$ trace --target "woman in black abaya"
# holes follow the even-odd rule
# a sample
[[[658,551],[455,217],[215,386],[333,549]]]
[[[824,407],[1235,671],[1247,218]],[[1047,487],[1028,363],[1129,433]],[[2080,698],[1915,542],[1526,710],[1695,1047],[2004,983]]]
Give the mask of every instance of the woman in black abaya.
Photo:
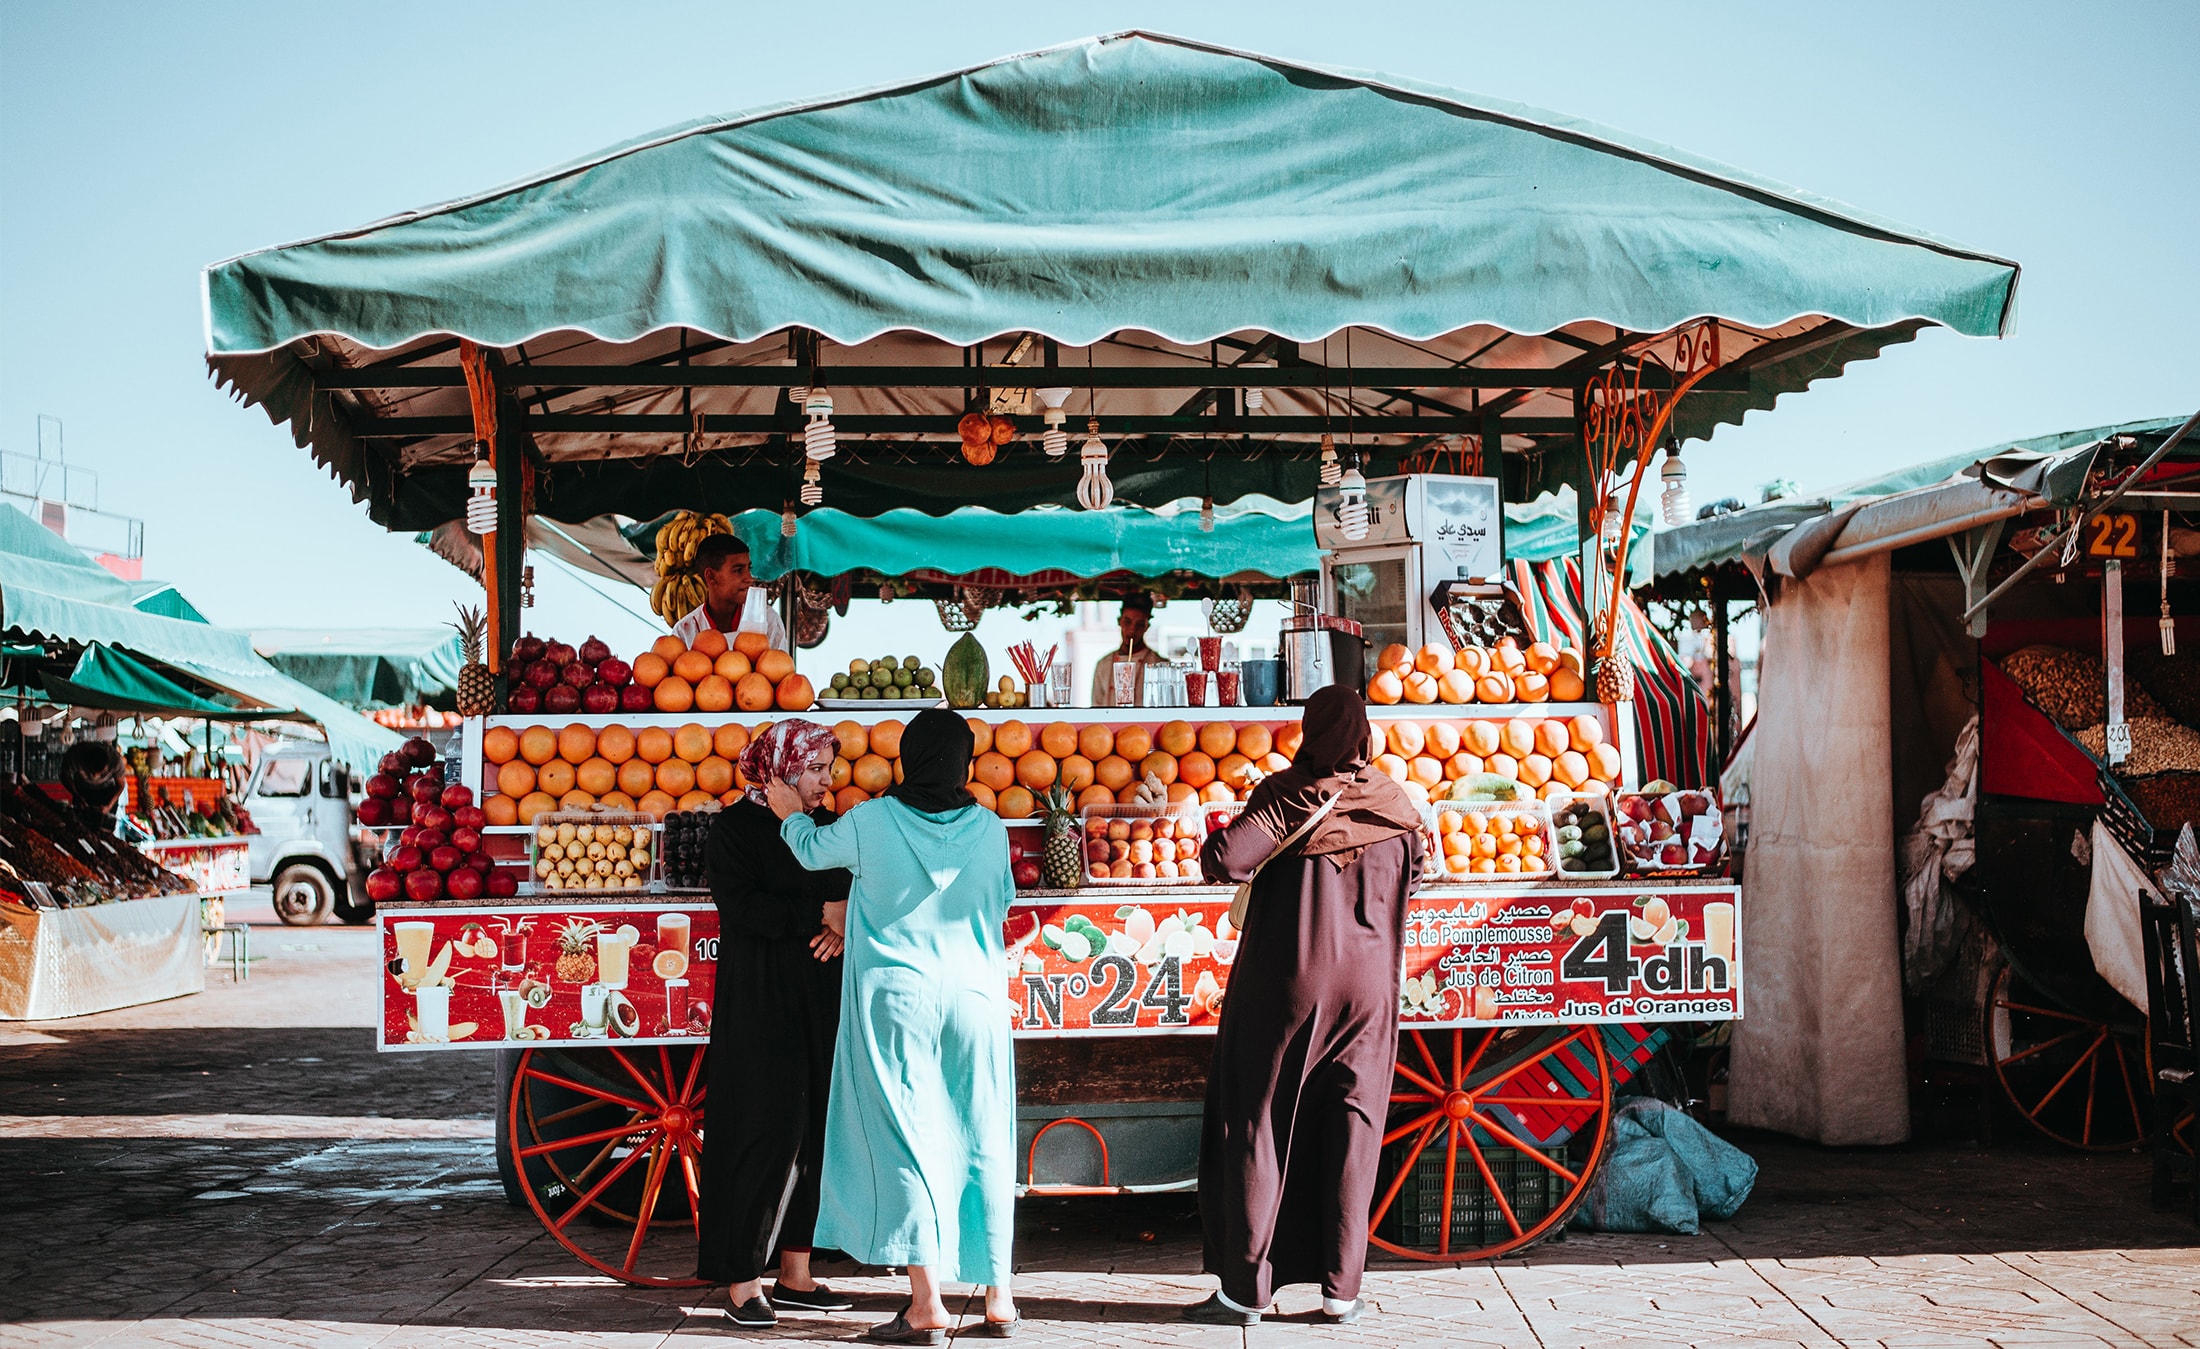
[[[714,999],[700,1199],[699,1277],[728,1284],[735,1325],[754,1329],[776,1325],[775,1309],[846,1311],[853,1303],[812,1279],[809,1266],[840,999],[841,953],[850,876],[846,870],[807,871],[780,840],[780,819],[763,801],[772,781],[790,784],[821,824],[835,817],[824,807],[836,745],[831,729],[798,719],[777,724],[751,743],[740,759],[748,793],[720,813],[706,844],[706,860],[721,931]],[[777,1250],[779,1275],[767,1301],[760,1276]]]
[[[1207,1271],[1219,1276],[1219,1293],[1184,1312],[1193,1321],[1255,1325],[1281,1285],[1319,1283],[1326,1320],[1357,1319],[1370,1207],[1395,1055],[1404,915],[1421,869],[1420,813],[1401,786],[1369,768],[1372,728],[1357,692],[1332,686],[1318,691],[1304,707],[1304,737],[1291,766],[1262,781],[1239,818],[1209,838],[1201,854],[1206,876],[1252,882],[1252,894],[1220,1019],[1205,1107],[1199,1184]]]

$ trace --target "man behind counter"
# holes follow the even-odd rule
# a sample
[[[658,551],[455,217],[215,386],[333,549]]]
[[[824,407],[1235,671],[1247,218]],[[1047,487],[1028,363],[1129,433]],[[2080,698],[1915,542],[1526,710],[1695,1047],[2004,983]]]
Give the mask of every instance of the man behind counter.
[[[749,592],[755,585],[751,569],[751,555],[748,546],[737,535],[725,534],[707,536],[696,547],[693,564],[704,581],[706,600],[674,625],[674,634],[692,645],[695,638],[708,628],[730,634],[737,630]],[[768,642],[773,649],[790,650],[785,624],[766,604]]]
[[[1117,663],[1128,662],[1141,666],[1166,663],[1166,658],[1147,644],[1145,638],[1151,622],[1154,600],[1150,594],[1138,593],[1124,599],[1119,615],[1120,642],[1116,650],[1101,658],[1096,664],[1092,692],[1092,707],[1116,706],[1114,676]]]

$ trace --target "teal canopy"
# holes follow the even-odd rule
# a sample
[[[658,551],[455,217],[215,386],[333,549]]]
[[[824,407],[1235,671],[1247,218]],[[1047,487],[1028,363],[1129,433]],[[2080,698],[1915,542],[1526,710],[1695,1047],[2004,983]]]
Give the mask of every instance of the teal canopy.
[[[310,720],[321,726],[335,756],[354,766],[369,769],[402,738],[279,672],[254,652],[247,634],[136,607],[138,599],[159,595],[159,588],[118,578],[18,510],[0,508],[0,629],[11,644],[39,638],[54,646],[110,647],[164,667],[252,705],[250,719]]]
[[[41,681],[49,698],[74,705],[154,715],[237,721],[287,719],[297,715],[292,709],[243,708],[235,700],[219,701],[197,694],[121,650],[97,643],[86,647],[67,678],[48,673]]]
[[[959,462],[954,423],[974,401],[957,382],[855,378],[860,368],[1000,364],[1027,333],[1071,350],[1023,353],[1034,386],[1075,383],[1085,362],[1173,369],[1181,386],[1098,390],[1097,416],[1158,460],[1118,500],[1153,507],[1183,496],[1310,498],[1315,439],[1353,408],[1378,473],[1435,435],[1471,434],[1516,457],[1507,496],[1525,500],[1580,473],[1572,396],[1599,369],[1674,357],[1654,339],[1703,316],[1719,319],[1722,372],[1681,405],[1675,431],[1697,437],[1934,324],[1979,337],[2008,330],[2016,265],[1686,153],[1575,119],[1390,76],[1326,69],[1135,31],[1077,42],[903,84],[688,122],[490,191],[208,267],[203,279],[209,361],[217,378],[285,424],[390,528],[429,529],[459,514],[473,441],[452,335],[488,346],[511,397],[504,411],[538,463],[533,510],[571,523],[611,512],[644,519],[680,506],[775,509],[794,493],[802,415],[782,395],[813,372],[834,393],[844,452],[824,468],[827,503],[867,515],[906,505],[935,514],[976,501],[1007,510],[1072,499],[1078,463],[1042,460],[1027,440],[985,471]],[[1264,410],[1202,389],[1196,369],[1257,360],[1317,377],[1270,393]],[[1357,370],[1421,370],[1357,382]],[[1014,413],[1031,437],[1037,407]]]
[[[462,662],[460,640],[452,628],[389,629],[261,629],[252,634],[253,647],[281,672],[351,708],[414,706],[455,691]]]
[[[1832,529],[1846,513],[1899,496],[1911,506],[1904,521],[1906,529],[1928,529],[1936,518],[1955,523],[1980,507],[1976,491],[1947,491],[1928,498],[1926,489],[1981,486],[2020,494],[2041,509],[2065,509],[2079,502],[2097,446],[2112,436],[2136,436],[2142,443],[2157,442],[2184,422],[2179,416],[2056,433],[1930,459],[1807,497],[1787,497],[1703,519],[1654,536],[1655,579],[1663,581],[1761,556],[1784,535],[1807,524]],[[1650,579],[1637,574],[1637,585]]]

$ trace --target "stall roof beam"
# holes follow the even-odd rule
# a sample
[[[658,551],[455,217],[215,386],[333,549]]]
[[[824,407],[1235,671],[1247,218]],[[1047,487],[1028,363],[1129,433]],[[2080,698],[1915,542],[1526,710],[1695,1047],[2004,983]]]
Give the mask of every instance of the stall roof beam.
[[[1077,388],[1133,389],[1298,388],[1336,391],[1432,388],[1485,389],[1573,389],[1585,378],[1584,367],[1569,365],[1545,370],[1457,366],[1362,367],[1348,372],[1322,365],[1025,367],[1021,366],[618,366],[534,364],[503,367],[498,382],[514,390],[554,385],[569,388],[794,387],[1031,388],[1051,378]],[[457,367],[377,367],[314,371],[315,386],[324,391],[462,387],[464,373]],[[1720,372],[1708,376],[1695,387],[1711,391],[1748,392],[1746,372]],[[1674,377],[1660,365],[1643,367],[1643,388],[1671,388]]]
[[[1105,435],[1167,434],[1244,437],[1284,434],[1315,435],[1346,430],[1345,417],[1335,416],[1106,416],[1103,428]],[[539,414],[528,417],[528,429],[539,434],[688,434],[697,428],[691,419],[675,415],[623,414]],[[1456,415],[1391,416],[1355,414],[1349,427],[1355,434],[1378,435],[1480,434],[1485,423],[1479,412]],[[953,439],[958,434],[954,417],[852,415],[834,418],[834,427],[843,438],[870,435],[919,435]],[[364,438],[413,438],[472,434],[470,418],[451,416],[363,418],[353,426],[353,433]],[[782,416],[709,414],[700,418],[703,435],[763,434],[801,431],[800,419]],[[1571,435],[1576,429],[1573,418],[1507,417],[1503,427],[1510,434]],[[1016,418],[1020,433],[1035,433],[1042,427],[1039,417]]]

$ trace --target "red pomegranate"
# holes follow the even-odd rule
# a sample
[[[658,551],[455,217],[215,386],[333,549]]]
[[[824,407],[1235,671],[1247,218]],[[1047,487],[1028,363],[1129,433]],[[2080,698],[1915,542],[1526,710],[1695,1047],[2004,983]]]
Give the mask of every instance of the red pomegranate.
[[[435,762],[436,755],[432,744],[422,736],[409,738],[401,747],[401,751],[412,766],[424,768]]]
[[[652,690],[637,684],[627,683],[619,689],[620,700],[619,710],[626,712],[644,712],[652,710],[654,704]]]
[[[511,898],[517,896],[518,884],[517,877],[510,868],[497,867],[487,872],[485,880],[486,894],[492,898]]]
[[[576,689],[586,688],[596,680],[594,665],[581,661],[577,661],[562,668],[559,681]]]
[[[577,657],[579,661],[594,666],[611,657],[611,651],[608,645],[592,634],[578,648]]]
[[[360,802],[354,812],[355,818],[359,824],[370,827],[383,825],[389,822],[390,803],[385,799],[376,797],[368,797]]]
[[[452,784],[444,787],[440,797],[440,803],[446,809],[455,811],[463,807],[473,806],[474,795],[471,789],[462,784]]]
[[[513,663],[524,665],[542,658],[545,645],[544,641],[530,633],[515,641],[512,648]]]
[[[455,900],[465,901],[480,898],[485,890],[484,878],[481,873],[470,868],[461,867],[451,871],[444,879],[444,887],[449,897]]]
[[[546,644],[542,658],[554,667],[561,667],[573,663],[578,656],[574,647],[562,642],[552,641]]]
[[[427,902],[441,898],[443,893],[443,877],[438,871],[422,868],[406,873],[404,887],[407,898],[417,902]]]
[[[471,805],[463,805],[453,811],[454,827],[479,831],[486,827],[486,816],[481,808]]]
[[[473,870],[486,874],[494,868],[494,862],[485,852],[477,851],[468,855],[462,864],[464,868]]]
[[[459,849],[446,843],[433,849],[428,856],[429,865],[437,872],[448,873],[460,867],[465,859],[465,854]]]
[[[368,778],[365,784],[365,791],[368,797],[385,800],[392,800],[398,797],[402,789],[400,780],[396,775],[385,772],[378,772]]]
[[[526,683],[539,690],[546,690],[559,682],[559,672],[561,667],[547,659],[542,659],[531,663],[524,668],[523,677]]]
[[[389,774],[402,778],[408,771],[410,766],[401,751],[392,751],[382,756],[378,763],[378,772]]]
[[[587,713],[600,715],[617,712],[620,702],[620,693],[609,684],[600,681],[587,686],[581,693],[581,708]]]
[[[407,797],[401,795],[390,801],[390,824],[405,825],[411,823],[413,802]]]
[[[614,657],[608,657],[597,664],[597,677],[600,682],[615,689],[625,687],[632,679],[632,667],[628,662]]]
[[[475,830],[459,827],[451,830],[448,837],[450,845],[463,853],[473,853],[481,848],[481,835]]]
[[[378,903],[394,901],[403,893],[403,874],[391,867],[380,867],[371,871],[365,881],[365,890],[370,901]]]
[[[422,850],[416,845],[402,845],[392,851],[387,861],[388,867],[401,873],[411,873],[421,868],[426,860]]]
[[[578,711],[580,706],[580,694],[578,689],[571,685],[561,683],[553,686],[543,696],[543,711],[555,714],[570,714]]]
[[[425,774],[421,774],[408,779],[404,785],[405,792],[415,802],[416,807],[432,804],[440,789],[440,781]]]
[[[540,691],[528,684],[521,684],[511,689],[507,697],[509,711],[530,714],[540,711],[541,697]]]

